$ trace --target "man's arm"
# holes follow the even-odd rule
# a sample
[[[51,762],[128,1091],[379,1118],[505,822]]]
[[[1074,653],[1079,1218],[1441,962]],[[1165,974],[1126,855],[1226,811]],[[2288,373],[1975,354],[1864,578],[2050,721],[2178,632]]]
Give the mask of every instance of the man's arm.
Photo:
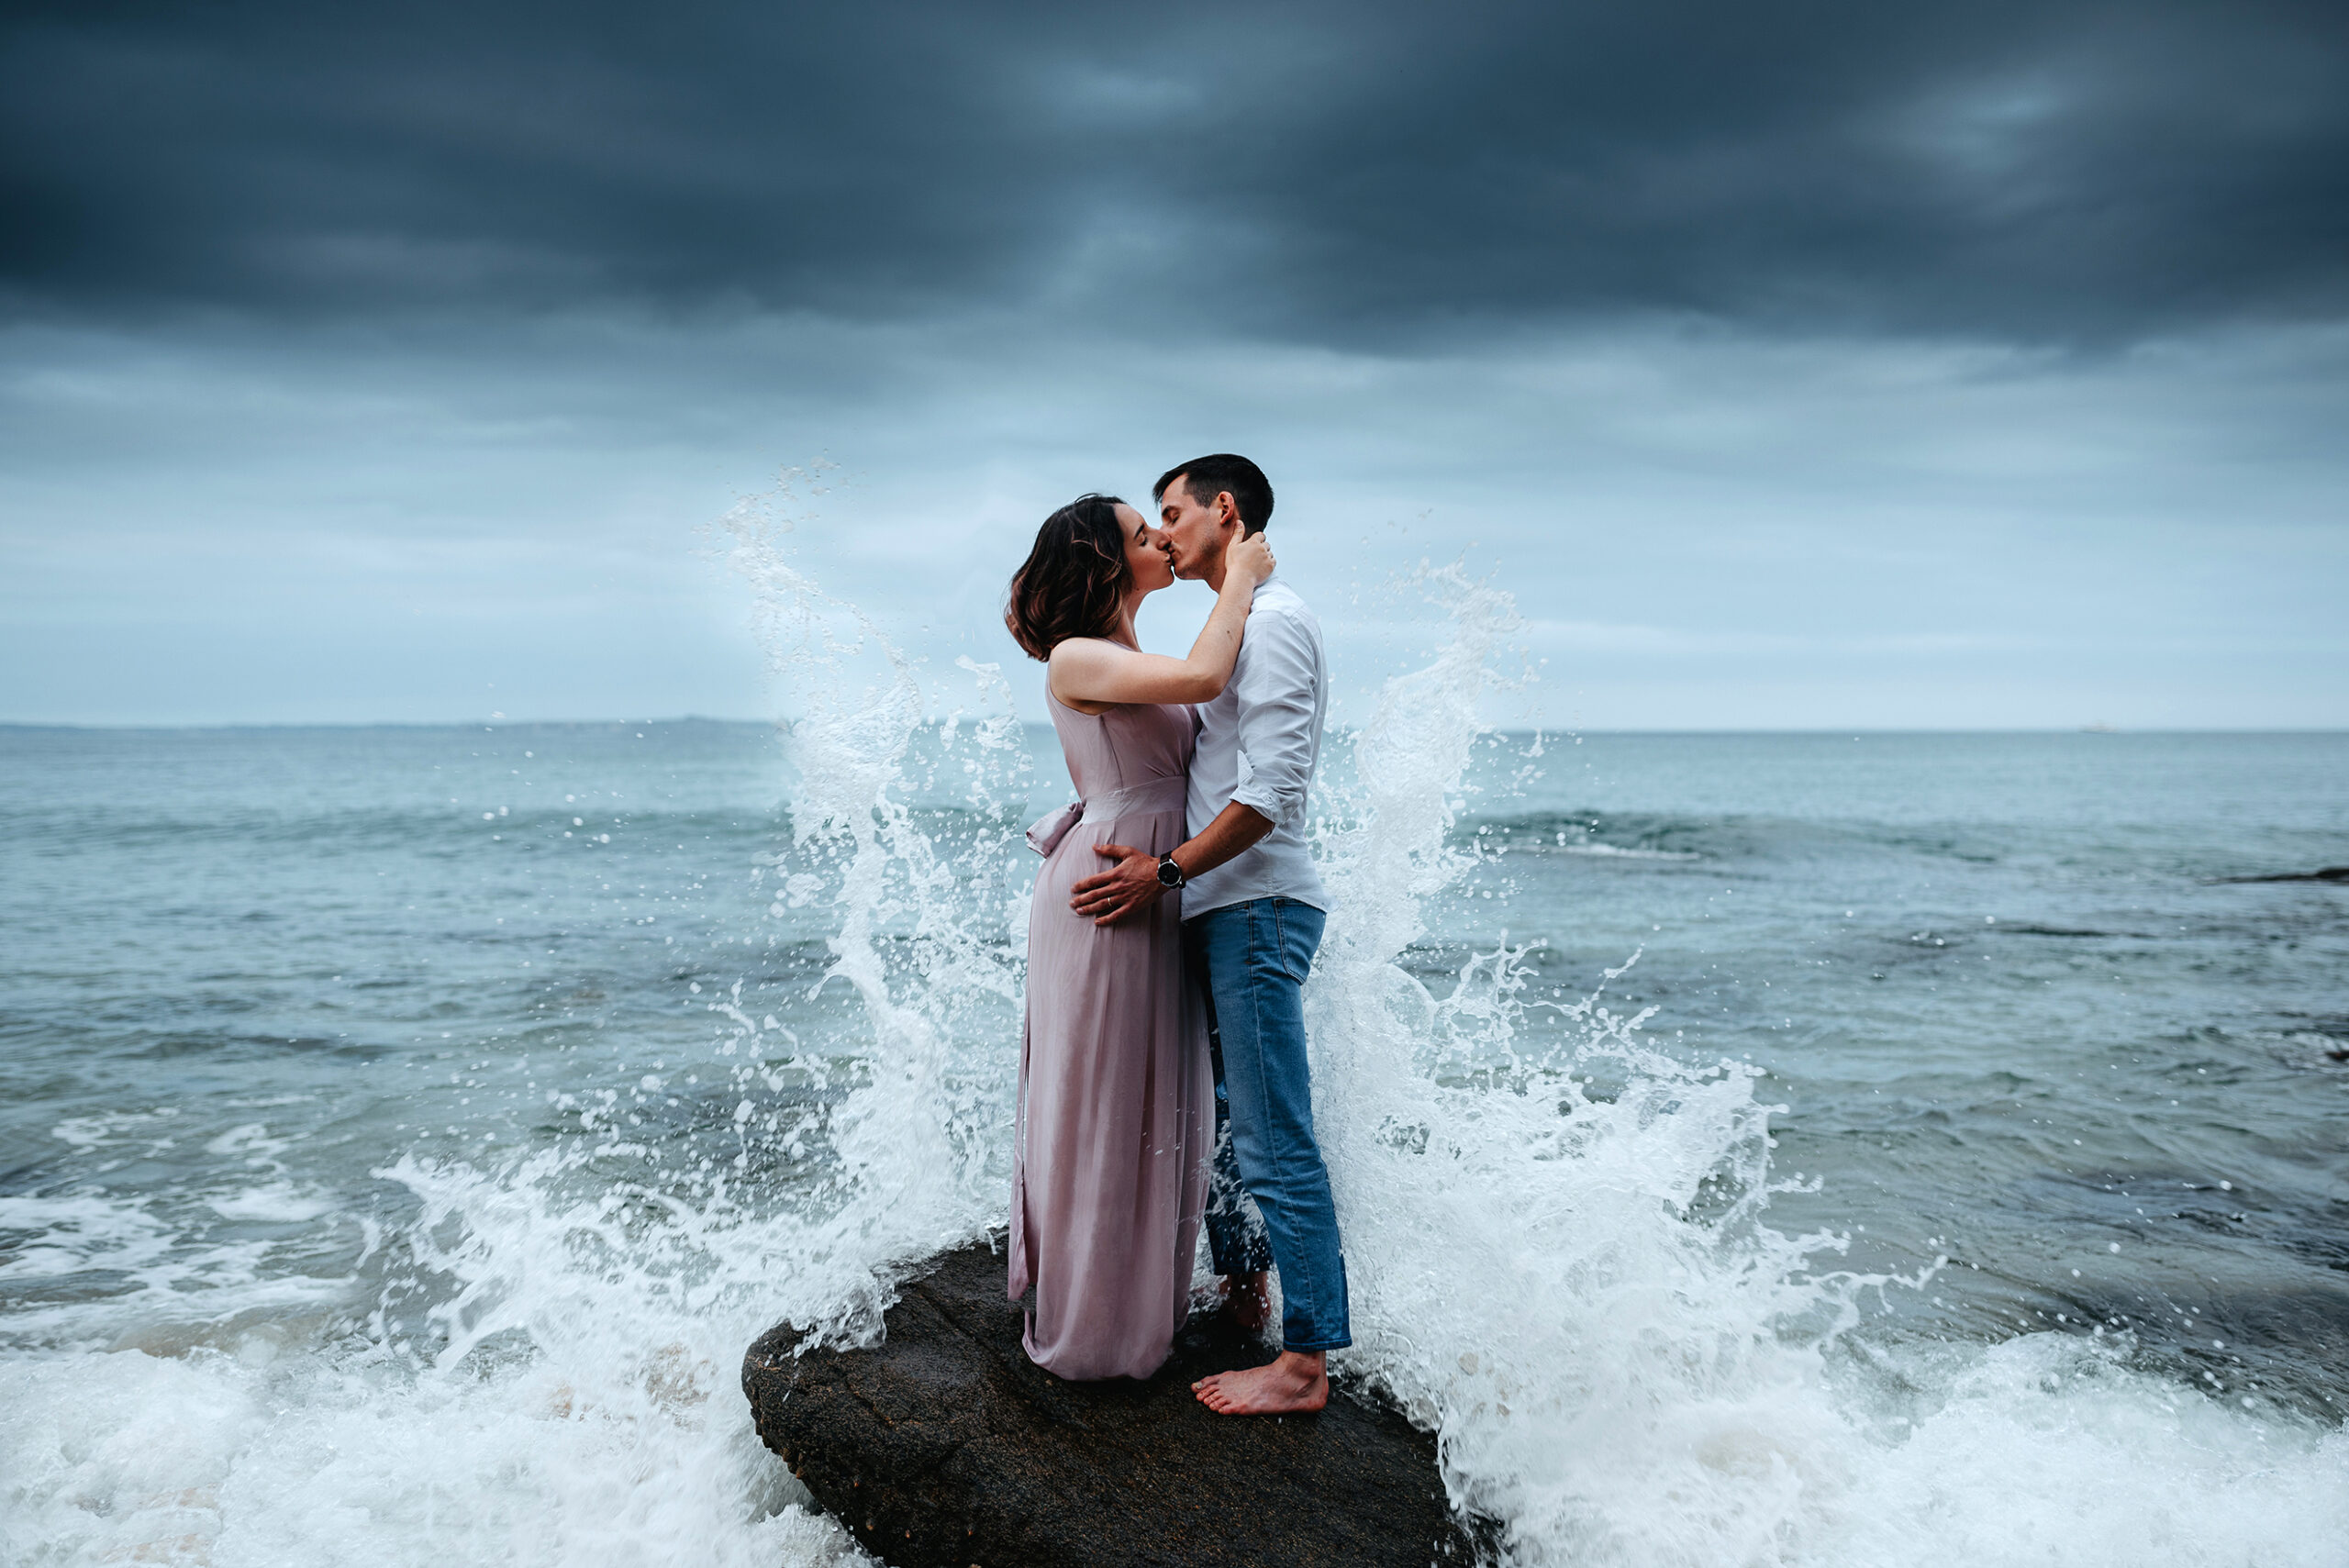
[[[1230,804],[1201,833],[1172,852],[1186,881],[1223,864],[1264,837],[1282,820],[1303,814],[1312,763],[1317,663],[1308,628],[1285,613],[1266,612],[1250,619],[1250,652],[1236,674],[1239,740],[1251,774]],[[1071,907],[1102,924],[1113,923],[1149,905],[1165,889],[1157,882],[1156,859],[1126,846],[1103,844],[1096,851],[1118,864],[1074,884]]]
[[[1275,825],[1303,820],[1314,759],[1314,719],[1319,671],[1312,633],[1296,617],[1273,609],[1252,618],[1248,628],[1249,655],[1245,667],[1235,673],[1238,747],[1249,764],[1233,797]]]
[[[1072,909],[1094,917],[1097,925],[1109,925],[1152,904],[1167,890],[1158,878],[1158,858],[1125,845],[1108,843],[1097,846],[1096,852],[1117,862],[1112,868],[1078,881],[1072,888]],[[1201,833],[1170,852],[1186,881],[1221,865],[1245,851],[1272,830],[1275,823],[1255,809],[1236,801],[1224,808]]]

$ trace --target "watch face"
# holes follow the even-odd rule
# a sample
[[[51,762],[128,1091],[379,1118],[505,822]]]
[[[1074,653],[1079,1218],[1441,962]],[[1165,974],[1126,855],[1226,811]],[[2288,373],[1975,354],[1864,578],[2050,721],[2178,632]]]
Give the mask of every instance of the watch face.
[[[1162,859],[1158,866],[1158,878],[1163,886],[1174,887],[1181,885],[1183,879],[1182,873],[1179,869],[1171,860]]]

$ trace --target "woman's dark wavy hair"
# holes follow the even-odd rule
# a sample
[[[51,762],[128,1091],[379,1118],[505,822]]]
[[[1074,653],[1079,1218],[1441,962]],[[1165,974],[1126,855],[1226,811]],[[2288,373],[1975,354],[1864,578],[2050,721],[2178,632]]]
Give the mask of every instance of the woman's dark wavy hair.
[[[1004,622],[1030,657],[1046,662],[1054,647],[1070,638],[1110,635],[1117,628],[1122,599],[1132,584],[1123,530],[1115,510],[1125,503],[1114,496],[1088,493],[1051,514],[1040,528],[1030,556],[1011,579]]]

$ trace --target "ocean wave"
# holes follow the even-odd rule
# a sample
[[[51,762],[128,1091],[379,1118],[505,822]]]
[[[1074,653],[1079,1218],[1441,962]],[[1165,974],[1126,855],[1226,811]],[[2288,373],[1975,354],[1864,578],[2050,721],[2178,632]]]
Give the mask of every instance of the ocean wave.
[[[1620,847],[1608,843],[1568,843],[1556,846],[1556,853],[1598,858],[1675,862],[1693,862],[1706,858],[1694,851],[1680,851]]]

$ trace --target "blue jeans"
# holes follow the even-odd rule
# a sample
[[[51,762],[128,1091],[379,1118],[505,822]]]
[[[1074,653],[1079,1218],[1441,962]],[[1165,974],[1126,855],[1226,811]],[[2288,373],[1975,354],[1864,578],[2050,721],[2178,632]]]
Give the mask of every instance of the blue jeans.
[[[1322,911],[1292,899],[1256,899],[1211,911],[1184,923],[1188,960],[1208,997],[1217,1096],[1218,1140],[1207,1228],[1218,1273],[1260,1273],[1268,1260],[1279,1272],[1284,1305],[1284,1346],[1291,1351],[1324,1351],[1351,1344],[1344,1268],[1327,1170],[1314,1135],[1301,991],[1326,926]],[[1255,1213],[1239,1197],[1243,1187]]]

